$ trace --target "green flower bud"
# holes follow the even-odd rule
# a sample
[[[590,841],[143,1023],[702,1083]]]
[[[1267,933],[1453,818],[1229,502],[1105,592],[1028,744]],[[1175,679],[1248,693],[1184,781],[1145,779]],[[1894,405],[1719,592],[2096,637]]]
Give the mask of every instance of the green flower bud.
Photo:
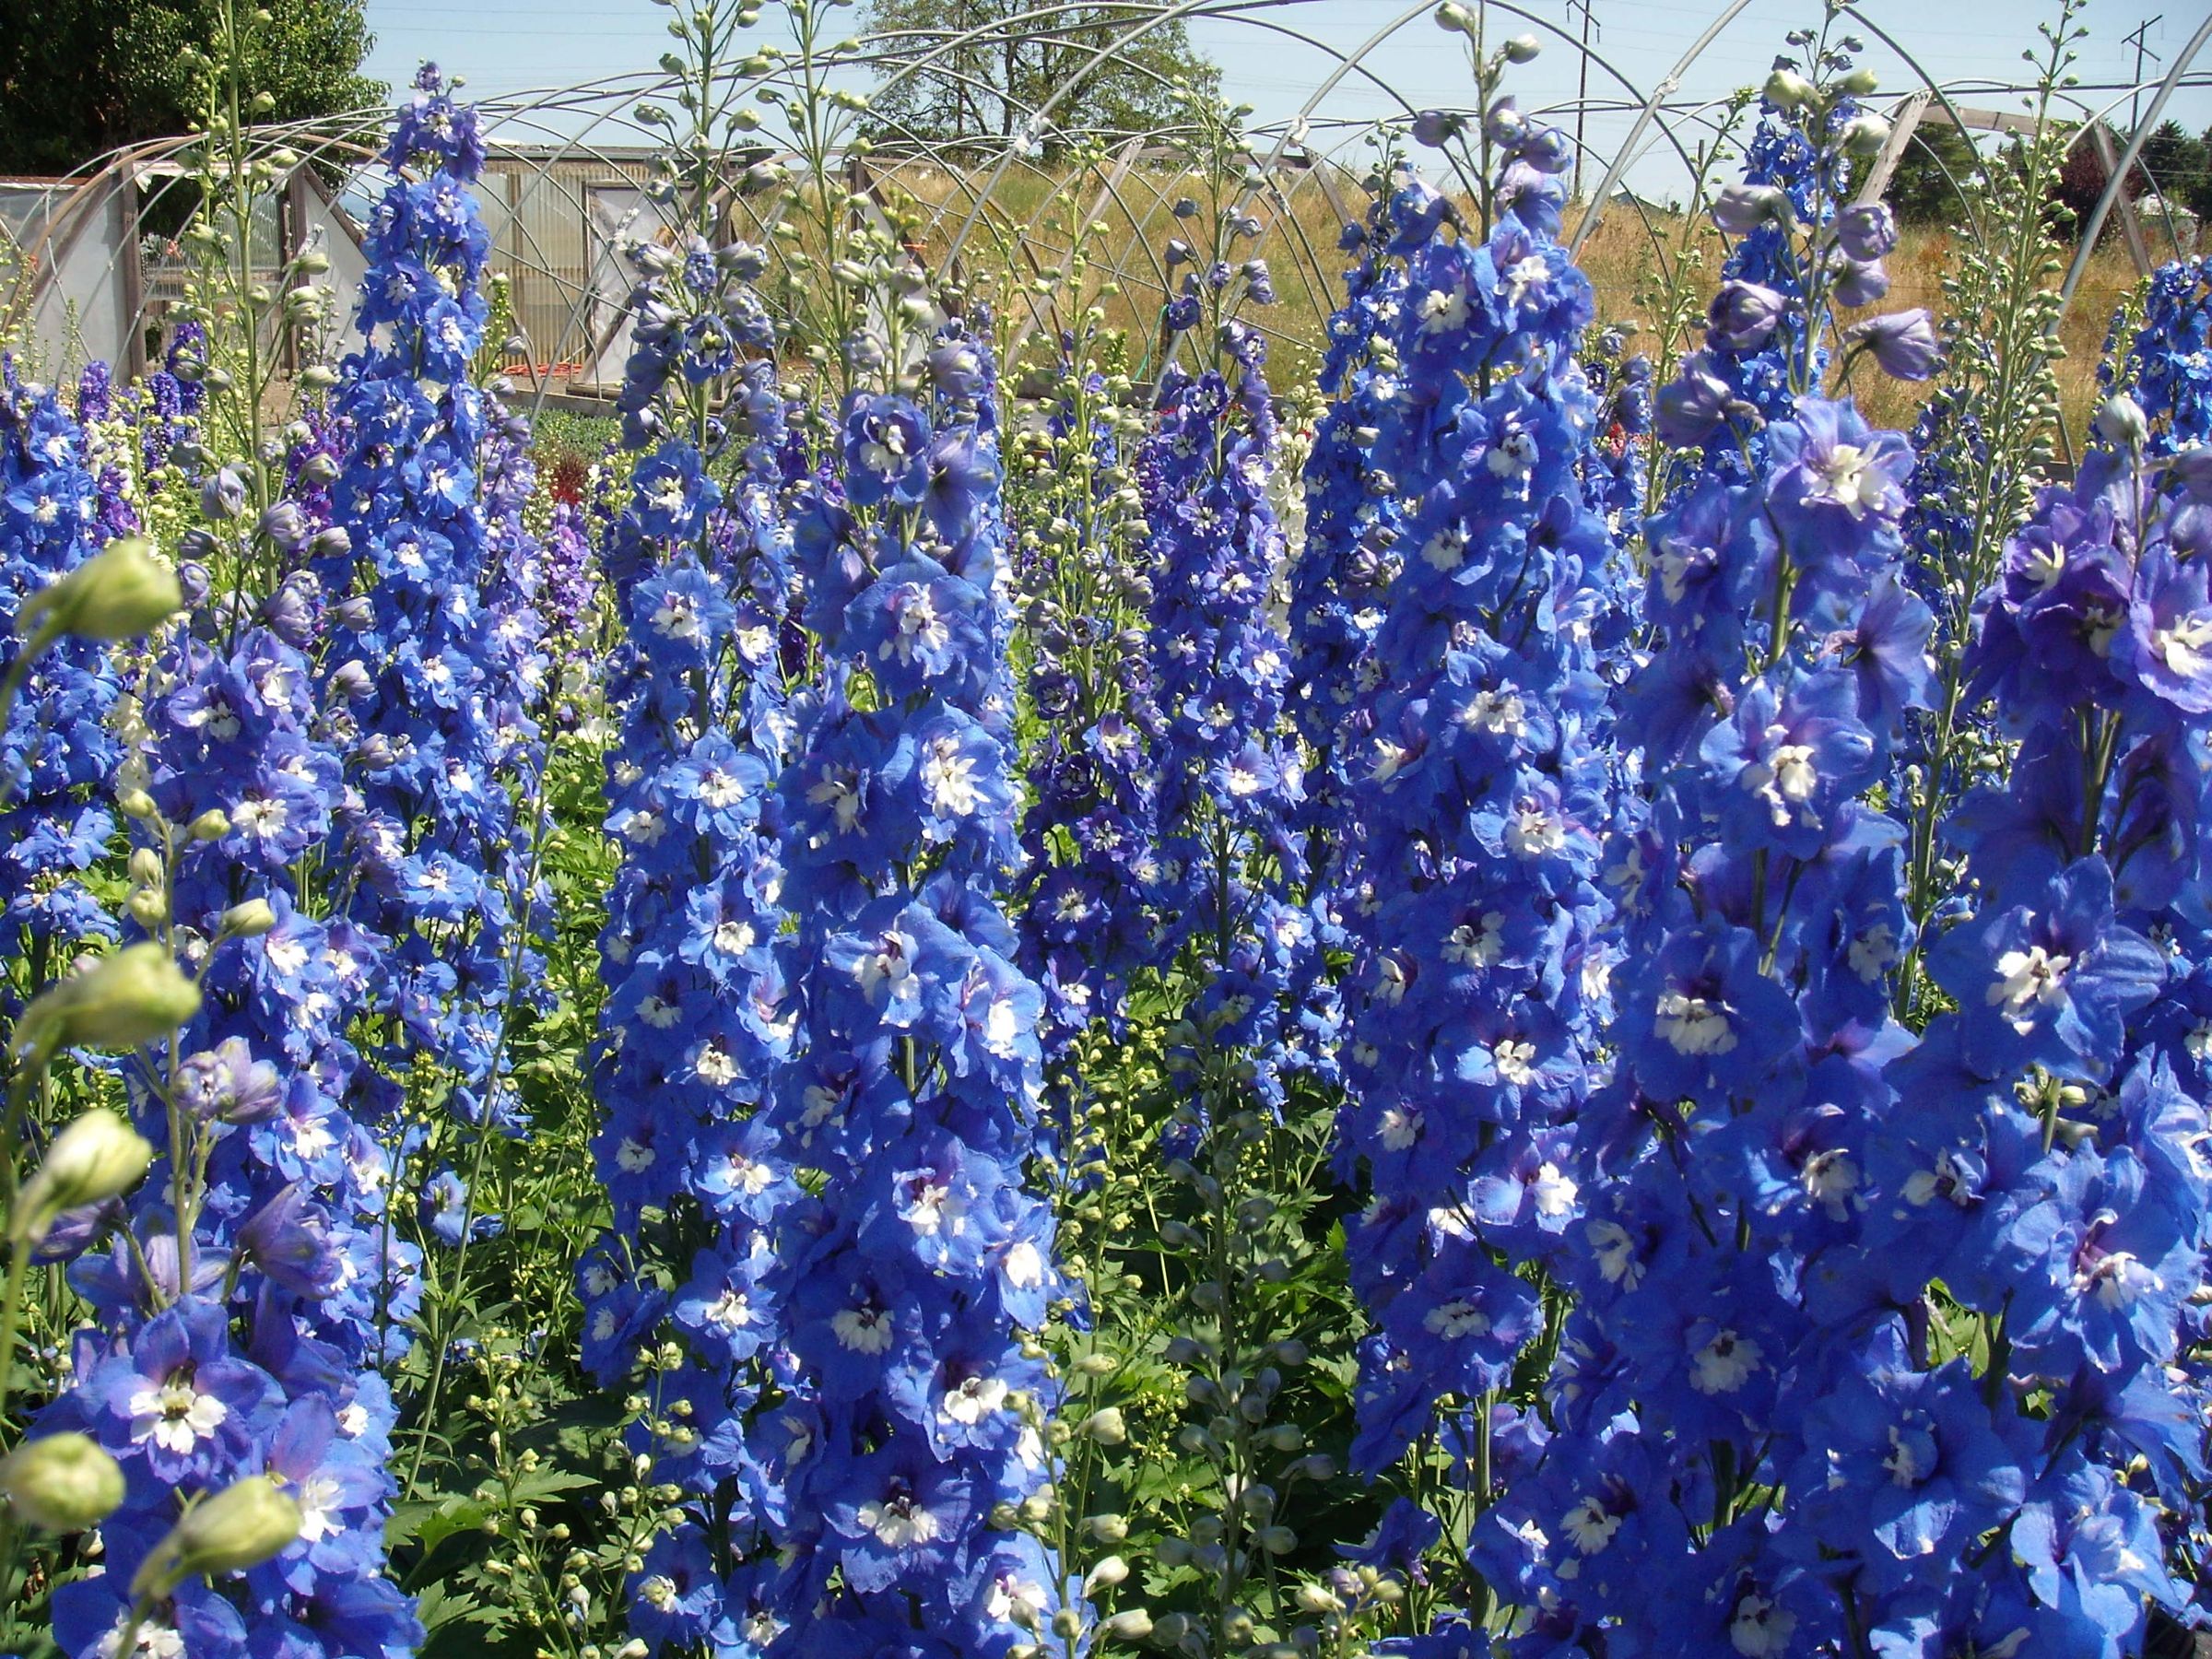
[[[1119,1407],[1108,1406],[1094,1413],[1082,1424],[1082,1431],[1100,1445],[1119,1445],[1127,1439],[1125,1420]]]
[[[1846,152],[1854,156],[1866,157],[1877,154],[1889,136],[1891,126],[1886,119],[1877,114],[1863,113],[1854,117],[1845,124],[1841,135],[1841,142]]]
[[[1142,1641],[1155,1632],[1156,1626],[1150,1615],[1142,1606],[1118,1612],[1104,1621],[1101,1628],[1110,1637],[1128,1641]]]
[[[1770,76],[1763,88],[1764,96],[1778,108],[1786,111],[1794,111],[1802,107],[1813,99],[1817,90],[1809,80],[1791,70],[1777,68]]]
[[[1863,98],[1874,92],[1878,87],[1879,77],[1874,69],[1864,65],[1851,70],[1836,83],[1841,90],[1854,97]]]
[[[209,1577],[249,1569],[273,1558],[298,1537],[304,1521],[298,1503],[268,1476],[253,1476],[191,1507],[145,1560],[131,1583],[132,1596],[165,1597],[191,1575]]]
[[[157,804],[145,790],[137,788],[128,788],[117,792],[117,807],[127,817],[141,820],[152,820],[159,816]]]
[[[244,901],[227,910],[221,919],[221,932],[235,937],[257,937],[270,932],[276,924],[276,913],[268,901],[260,898]]]
[[[1120,1584],[1129,1577],[1130,1570],[1127,1561],[1117,1554],[1103,1559],[1091,1569],[1085,1581],[1083,1594],[1088,1596],[1103,1588],[1110,1588]]]
[[[1515,65],[1525,65],[1539,55],[1541,45],[1539,39],[1532,34],[1520,34],[1508,40],[1503,48],[1503,54],[1507,61]]]
[[[112,1111],[94,1107],[78,1117],[53,1141],[43,1162],[20,1189],[11,1222],[11,1235],[19,1246],[41,1242],[61,1213],[115,1197],[135,1186],[151,1162],[154,1147]]]
[[[27,1441],[0,1460],[0,1492],[18,1513],[36,1527],[57,1533],[77,1532],[96,1525],[120,1504],[124,1495],[124,1475],[113,1458],[88,1437],[72,1430]]]
[[[132,1049],[171,1032],[199,1010],[200,991],[180,970],[166,948],[153,942],[141,942],[104,957],[80,971],[48,987],[27,1007],[17,1028],[17,1044],[45,1057],[65,1047]]]
[[[211,808],[196,816],[187,827],[187,834],[195,841],[209,842],[222,839],[231,831],[231,821],[221,808]]]
[[[153,557],[152,544],[142,537],[125,537],[110,543],[100,554],[30,597],[19,611],[18,624],[37,623],[37,634],[49,638],[65,633],[97,641],[119,641],[145,633],[182,608],[183,599],[174,572]]]

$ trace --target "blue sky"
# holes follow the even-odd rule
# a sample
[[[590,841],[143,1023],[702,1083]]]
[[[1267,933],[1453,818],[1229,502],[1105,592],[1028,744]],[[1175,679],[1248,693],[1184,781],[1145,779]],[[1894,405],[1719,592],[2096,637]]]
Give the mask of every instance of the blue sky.
[[[426,56],[465,76],[477,97],[565,85],[627,71],[649,71],[666,46],[662,9],[643,0],[368,0],[368,18],[377,40],[370,69],[397,84]],[[2011,81],[2027,76],[2020,52],[2039,45],[2034,24],[2056,9],[2022,0],[1865,0],[1865,16],[1894,34],[1938,81]],[[1262,120],[1293,115],[1335,60],[1274,29],[1222,18],[1196,23],[1195,39],[1222,66],[1230,96],[1253,105]],[[1719,0],[1591,0],[1600,34],[1595,47],[1640,88],[1653,85],[1722,7]],[[2165,11],[2146,36],[2150,49],[2171,65],[2202,18],[2202,0],[2089,0],[2078,15],[2089,32],[2077,70],[2086,83],[2132,81],[2135,50],[2123,40],[2145,18]],[[1755,0],[1683,79],[1682,97],[1715,97],[1761,79],[1789,29],[1818,22],[1819,6],[1806,0]],[[1465,62],[1419,14],[1362,61],[1416,106],[1465,102]],[[1340,50],[1350,49],[1408,9],[1407,0],[1287,0],[1254,15]],[[1557,46],[1513,76],[1524,109],[1575,96],[1575,53]],[[1367,120],[1387,109],[1387,97],[1354,78],[1338,88],[1318,112],[1324,120]],[[2212,86],[2178,89],[2167,111],[2194,132],[2212,124]],[[1893,88],[1918,79],[1877,42],[1867,57]],[[1607,155],[1627,122],[1593,114],[1588,130],[1593,150]],[[1652,160],[1636,170],[1639,187],[1664,193],[1678,165]],[[1523,0],[1531,14],[1567,26],[1566,0]],[[1594,67],[1591,98],[1618,96],[1618,84]],[[1989,95],[1971,100],[1986,107],[2018,108],[2018,100]],[[2212,84],[2212,45],[2194,69]]]

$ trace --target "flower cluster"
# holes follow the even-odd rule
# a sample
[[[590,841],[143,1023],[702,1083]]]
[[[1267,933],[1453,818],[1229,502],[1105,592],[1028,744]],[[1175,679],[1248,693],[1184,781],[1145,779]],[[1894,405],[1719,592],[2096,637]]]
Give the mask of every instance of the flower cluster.
[[[1027,761],[1031,801],[1022,818],[1021,840],[1027,865],[1018,925],[1022,966],[1045,993],[1047,1058],[1058,1061],[1077,1036],[1095,1022],[1120,1036],[1128,975],[1149,959],[1148,929],[1140,896],[1155,841],[1150,682],[1140,616],[1152,590],[1138,556],[1146,544],[1131,472],[1124,458],[1132,422],[1098,369],[1070,360],[1062,368],[1062,392],[1039,432],[1014,440],[1013,467],[1023,510],[1014,574],[1028,605],[1023,619],[1030,644],[1030,702],[1044,725]]]
[[[451,1108],[464,1122],[517,1128],[499,1081],[509,999],[531,979],[523,935],[530,905],[527,848],[514,820],[513,788],[535,769],[535,614],[509,578],[535,557],[518,511],[529,480],[512,424],[471,378],[488,308],[478,287],[490,243],[468,187],[482,159],[474,110],[455,105],[435,66],[425,65],[383,156],[394,177],[371,218],[358,320],[366,344],[344,363],[332,405],[335,463],[307,468],[306,483],[329,482],[329,524],[318,533],[271,510],[279,546],[300,545],[306,569],[293,590],[301,606],[322,606],[324,689],[353,784],[342,827],[346,913],[392,941],[393,1001],[408,1045],[439,1056],[453,1076]]]
[[[55,1593],[56,1629],[71,1653],[106,1653],[132,1612],[128,1587],[188,1502],[266,1473],[296,1498],[301,1517],[297,1540],[231,1587],[177,1586],[139,1630],[151,1648],[187,1631],[217,1652],[244,1652],[247,1620],[305,1651],[386,1659],[420,1641],[410,1600],[382,1574],[394,1408],[382,1371],[404,1349],[418,1291],[415,1250],[388,1232],[391,1158],[377,1138],[394,1102],[349,1036],[361,1017],[390,1006],[383,939],[327,908],[314,880],[346,804],[342,763],[316,694],[311,580],[299,575],[259,597],[240,588],[210,605],[210,566],[192,561],[180,572],[197,609],[156,657],[144,706],[130,715],[117,787],[133,841],[128,912],[159,953],[180,956],[198,980],[200,1000],[163,1069],[133,1079],[141,1126],[166,1151],[133,1205],[112,1204],[54,1230],[50,1253],[76,1256],[70,1279],[94,1317],[75,1341],[72,1388],[41,1416],[40,1429],[85,1431],[116,1456],[128,1482],[123,1508],[102,1529],[110,1571]],[[306,516],[299,501],[280,497],[257,516],[242,512],[243,476],[228,470],[209,481],[210,522],[194,547],[225,572],[275,551],[267,525]]]
[[[779,1310],[789,1358],[755,1430],[754,1453],[781,1477],[774,1506],[757,1514],[789,1564],[777,1604],[794,1653],[995,1653],[1039,1640],[1049,1619],[1081,1621],[1034,1537],[1009,1530],[1011,1514],[1051,1473],[1039,1427],[1053,1388],[1031,1342],[1060,1288],[1051,1209],[1024,1188],[1041,1099],[1040,989],[1021,970],[999,896],[1016,862],[1016,800],[1005,657],[997,443],[986,347],[954,323],[926,356],[929,405],[890,393],[855,393],[841,420],[839,490],[810,488],[799,514],[808,617],[827,670],[779,789],[793,931],[777,943],[777,959],[804,998],[803,1053],[781,1068],[763,1125],[791,1162],[819,1173],[818,1196],[786,1207],[760,1283]]]
[[[1572,353],[1594,311],[1590,288],[1547,228],[1504,206],[1487,234],[1432,235],[1410,249],[1370,464],[1402,491],[1401,557],[1364,669],[1370,686],[1346,805],[1363,842],[1343,901],[1356,942],[1338,1167],[1372,1194],[1347,1243],[1353,1278],[1375,1326],[1362,1347],[1355,1464],[1377,1473],[1430,1430],[1445,1401],[1481,1415],[1544,1322],[1536,1293],[1514,1269],[1552,1257],[1580,1212],[1569,1150],[1606,1012],[1608,905],[1596,882],[1608,812],[1601,732],[1606,694],[1590,630],[1615,543],[1583,495],[1580,470],[1597,408]],[[1519,172],[1547,176],[1565,163],[1556,135],[1530,124],[1492,119],[1500,146],[1499,202]],[[1406,221],[1436,225],[1441,201],[1412,183],[1434,206]]]
[[[29,652],[35,629],[15,623],[28,600],[96,553],[111,533],[82,430],[50,391],[23,383],[9,367],[0,383],[0,605],[8,619],[6,647],[11,681],[20,678],[0,742],[0,899],[11,935],[22,938],[33,989],[63,963],[77,942],[113,934],[113,924],[82,882],[83,875],[103,855],[117,822],[100,794],[122,753],[107,724],[122,685],[104,641],[64,636]]]
[[[1358,258],[1346,276],[1347,298],[1332,316],[1320,385],[1332,400],[1317,429],[1304,471],[1306,534],[1289,576],[1290,708],[1314,760],[1308,781],[1307,814],[1317,834],[1338,828],[1357,833],[1357,818],[1342,811],[1341,802],[1361,735],[1343,729],[1364,708],[1375,666],[1368,650],[1381,623],[1385,595],[1402,561],[1402,515],[1395,480],[1375,465],[1374,446],[1394,391],[1394,332],[1406,296],[1406,256],[1438,228],[1447,208],[1441,197],[1407,170],[1387,174],[1388,189],[1377,188],[1366,225],[1346,225],[1340,244]]]
[[[599,948],[607,992],[593,1077],[603,1115],[594,1151],[614,1225],[581,1265],[585,1368],[610,1387],[648,1364],[630,1445],[680,1507],[631,1578],[636,1631],[649,1643],[687,1645],[732,1628],[764,1645],[779,1576],[771,1549],[784,1513],[782,1472],[747,1441],[747,1418],[770,1376],[788,1376],[791,1362],[777,1290],[767,1282],[782,1214],[803,1196],[767,1106],[796,1041],[799,1008],[776,942],[786,927],[778,783],[792,746],[782,640],[794,603],[790,525],[782,511],[784,412],[764,361],[732,364],[724,379],[669,374],[649,314],[631,381],[649,389],[624,429],[641,446],[619,510],[607,518],[602,564],[623,634],[607,688],[622,729],[607,760],[607,835],[620,856]],[[575,546],[582,526],[557,515],[546,583],[565,650],[581,649],[593,589]],[[705,256],[684,264],[718,307],[746,309],[727,273],[744,261]],[[708,397],[724,389],[728,421],[707,415]]]
[[[2212,441],[2212,260],[2202,257],[2171,262],[2153,274],[2147,285],[2140,324],[2124,344],[2124,351],[2100,364],[2100,382],[2109,390],[2124,385],[2143,411],[2149,428],[2148,453],[2169,455]]]
[[[1145,891],[1154,916],[1152,963],[1163,972],[1181,962],[1198,969],[1196,993],[1184,1015],[1204,1032],[1206,1050],[1240,1050],[1250,1057],[1258,1100],[1280,1107],[1295,1030],[1293,995],[1313,971],[1314,927],[1294,897],[1304,875],[1303,844],[1294,831],[1303,790],[1303,759],[1283,720],[1289,653],[1272,600],[1285,548],[1266,492],[1274,413],[1262,369],[1265,346],[1258,332],[1234,321],[1223,324],[1223,345],[1238,378],[1209,369],[1195,378],[1171,371],[1137,468],[1151,529],[1154,565],[1147,641],[1155,699],[1158,843]]]

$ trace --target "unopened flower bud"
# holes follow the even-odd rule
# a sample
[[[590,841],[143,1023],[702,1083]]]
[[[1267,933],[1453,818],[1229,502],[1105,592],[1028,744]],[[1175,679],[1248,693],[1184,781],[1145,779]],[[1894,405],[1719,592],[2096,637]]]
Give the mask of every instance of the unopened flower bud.
[[[165,880],[166,866],[160,853],[152,848],[141,846],[134,850],[128,862],[129,876],[133,882],[143,887],[159,886]]]
[[[1769,76],[1762,89],[1765,98],[1779,109],[1793,112],[1802,107],[1815,96],[1815,88],[1810,81],[1801,75],[1788,69],[1777,68]]]
[[[129,1050],[167,1034],[196,1014],[201,999],[197,987],[181,971],[166,947],[149,941],[128,946],[41,992],[25,1011],[17,1028],[17,1043],[44,1056],[67,1046]]]
[[[1864,157],[1872,156],[1879,152],[1888,139],[1891,131],[1890,124],[1884,117],[1871,113],[1861,113],[1846,123],[1840,135],[1841,147],[1848,154]]]
[[[1141,1606],[1116,1613],[1102,1622],[1101,1630],[1110,1636],[1124,1641],[1141,1641],[1155,1632],[1156,1626],[1149,1613]]]
[[[1942,352],[1929,312],[1922,307],[1911,311],[1884,314],[1865,320],[1846,331],[1846,339],[1865,345],[1886,373],[1901,380],[1918,381],[1929,378]]]
[[[1474,14],[1458,0],[1443,0],[1431,16],[1436,26],[1446,30],[1473,34],[1477,27]]]
[[[1119,1555],[1110,1555],[1097,1563],[1086,1577],[1083,1593],[1087,1595],[1094,1594],[1099,1589],[1116,1586],[1127,1579],[1130,1570],[1126,1560]]]
[[[158,805],[145,790],[136,788],[125,788],[117,793],[117,808],[127,817],[142,820],[149,820],[159,816]]]
[[[1885,204],[1875,202],[1848,206],[1836,215],[1833,228],[1837,245],[1850,260],[1867,261],[1881,259],[1897,248],[1898,231],[1893,213]]]
[[[1094,1413],[1083,1422],[1082,1430],[1087,1436],[1100,1445],[1119,1445],[1126,1440],[1126,1425],[1119,1407],[1108,1406]]]
[[[1843,75],[1835,84],[1843,91],[1854,97],[1866,97],[1878,88],[1879,78],[1874,68],[1860,65]]]
[[[1507,61],[1515,65],[1526,65],[1539,55],[1542,42],[1533,34],[1524,33],[1511,38],[1504,44],[1503,54]]]
[[[55,1533],[77,1532],[94,1526],[119,1506],[124,1495],[124,1475],[113,1458],[87,1435],[69,1430],[27,1441],[0,1460],[0,1492],[16,1512],[33,1525]]]
[[[1300,1585],[1295,1594],[1296,1605],[1303,1611],[1313,1614],[1324,1614],[1341,1611],[1344,1606],[1343,1600],[1324,1583],[1310,1582]]]
[[[189,1576],[212,1577],[256,1566],[278,1554],[299,1535],[304,1520],[298,1503],[266,1475],[247,1477],[191,1507],[148,1555],[131,1583],[132,1596],[165,1597]]]
[[[100,1203],[130,1191],[144,1175],[153,1158],[153,1147],[112,1111],[96,1107],[85,1112],[54,1139],[42,1162],[18,1193],[10,1234],[18,1245],[40,1243],[62,1212]]]
[[[175,572],[154,558],[151,543],[140,537],[125,537],[110,543],[100,554],[34,594],[23,605],[18,619],[22,626],[36,622],[38,634],[49,638],[64,633],[102,641],[120,641],[147,632],[182,607],[182,597]]]
[[[223,467],[207,480],[201,492],[201,510],[204,517],[219,522],[234,520],[242,514],[247,504],[247,487],[244,477],[233,467]]]
[[[220,840],[230,832],[231,823],[227,814],[221,808],[211,808],[196,816],[187,828],[186,833],[193,841],[206,842]]]
[[[2148,436],[2147,417],[2139,404],[2126,394],[2116,394],[2106,401],[2100,409],[2093,423],[2097,434],[2108,442],[2128,448],[2139,447]]]
[[[228,935],[237,937],[258,937],[271,931],[277,922],[273,908],[266,900],[255,899],[243,901],[227,910],[221,918],[221,931]]]

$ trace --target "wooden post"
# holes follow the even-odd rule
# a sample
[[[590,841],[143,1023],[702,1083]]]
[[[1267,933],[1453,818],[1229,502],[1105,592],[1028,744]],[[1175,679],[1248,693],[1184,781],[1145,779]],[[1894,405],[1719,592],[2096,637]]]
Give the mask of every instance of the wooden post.
[[[1890,131],[1854,200],[1859,206],[1878,202],[1886,192],[1905,150],[1933,100],[1933,93],[1924,88],[1904,98],[1892,115]]]

